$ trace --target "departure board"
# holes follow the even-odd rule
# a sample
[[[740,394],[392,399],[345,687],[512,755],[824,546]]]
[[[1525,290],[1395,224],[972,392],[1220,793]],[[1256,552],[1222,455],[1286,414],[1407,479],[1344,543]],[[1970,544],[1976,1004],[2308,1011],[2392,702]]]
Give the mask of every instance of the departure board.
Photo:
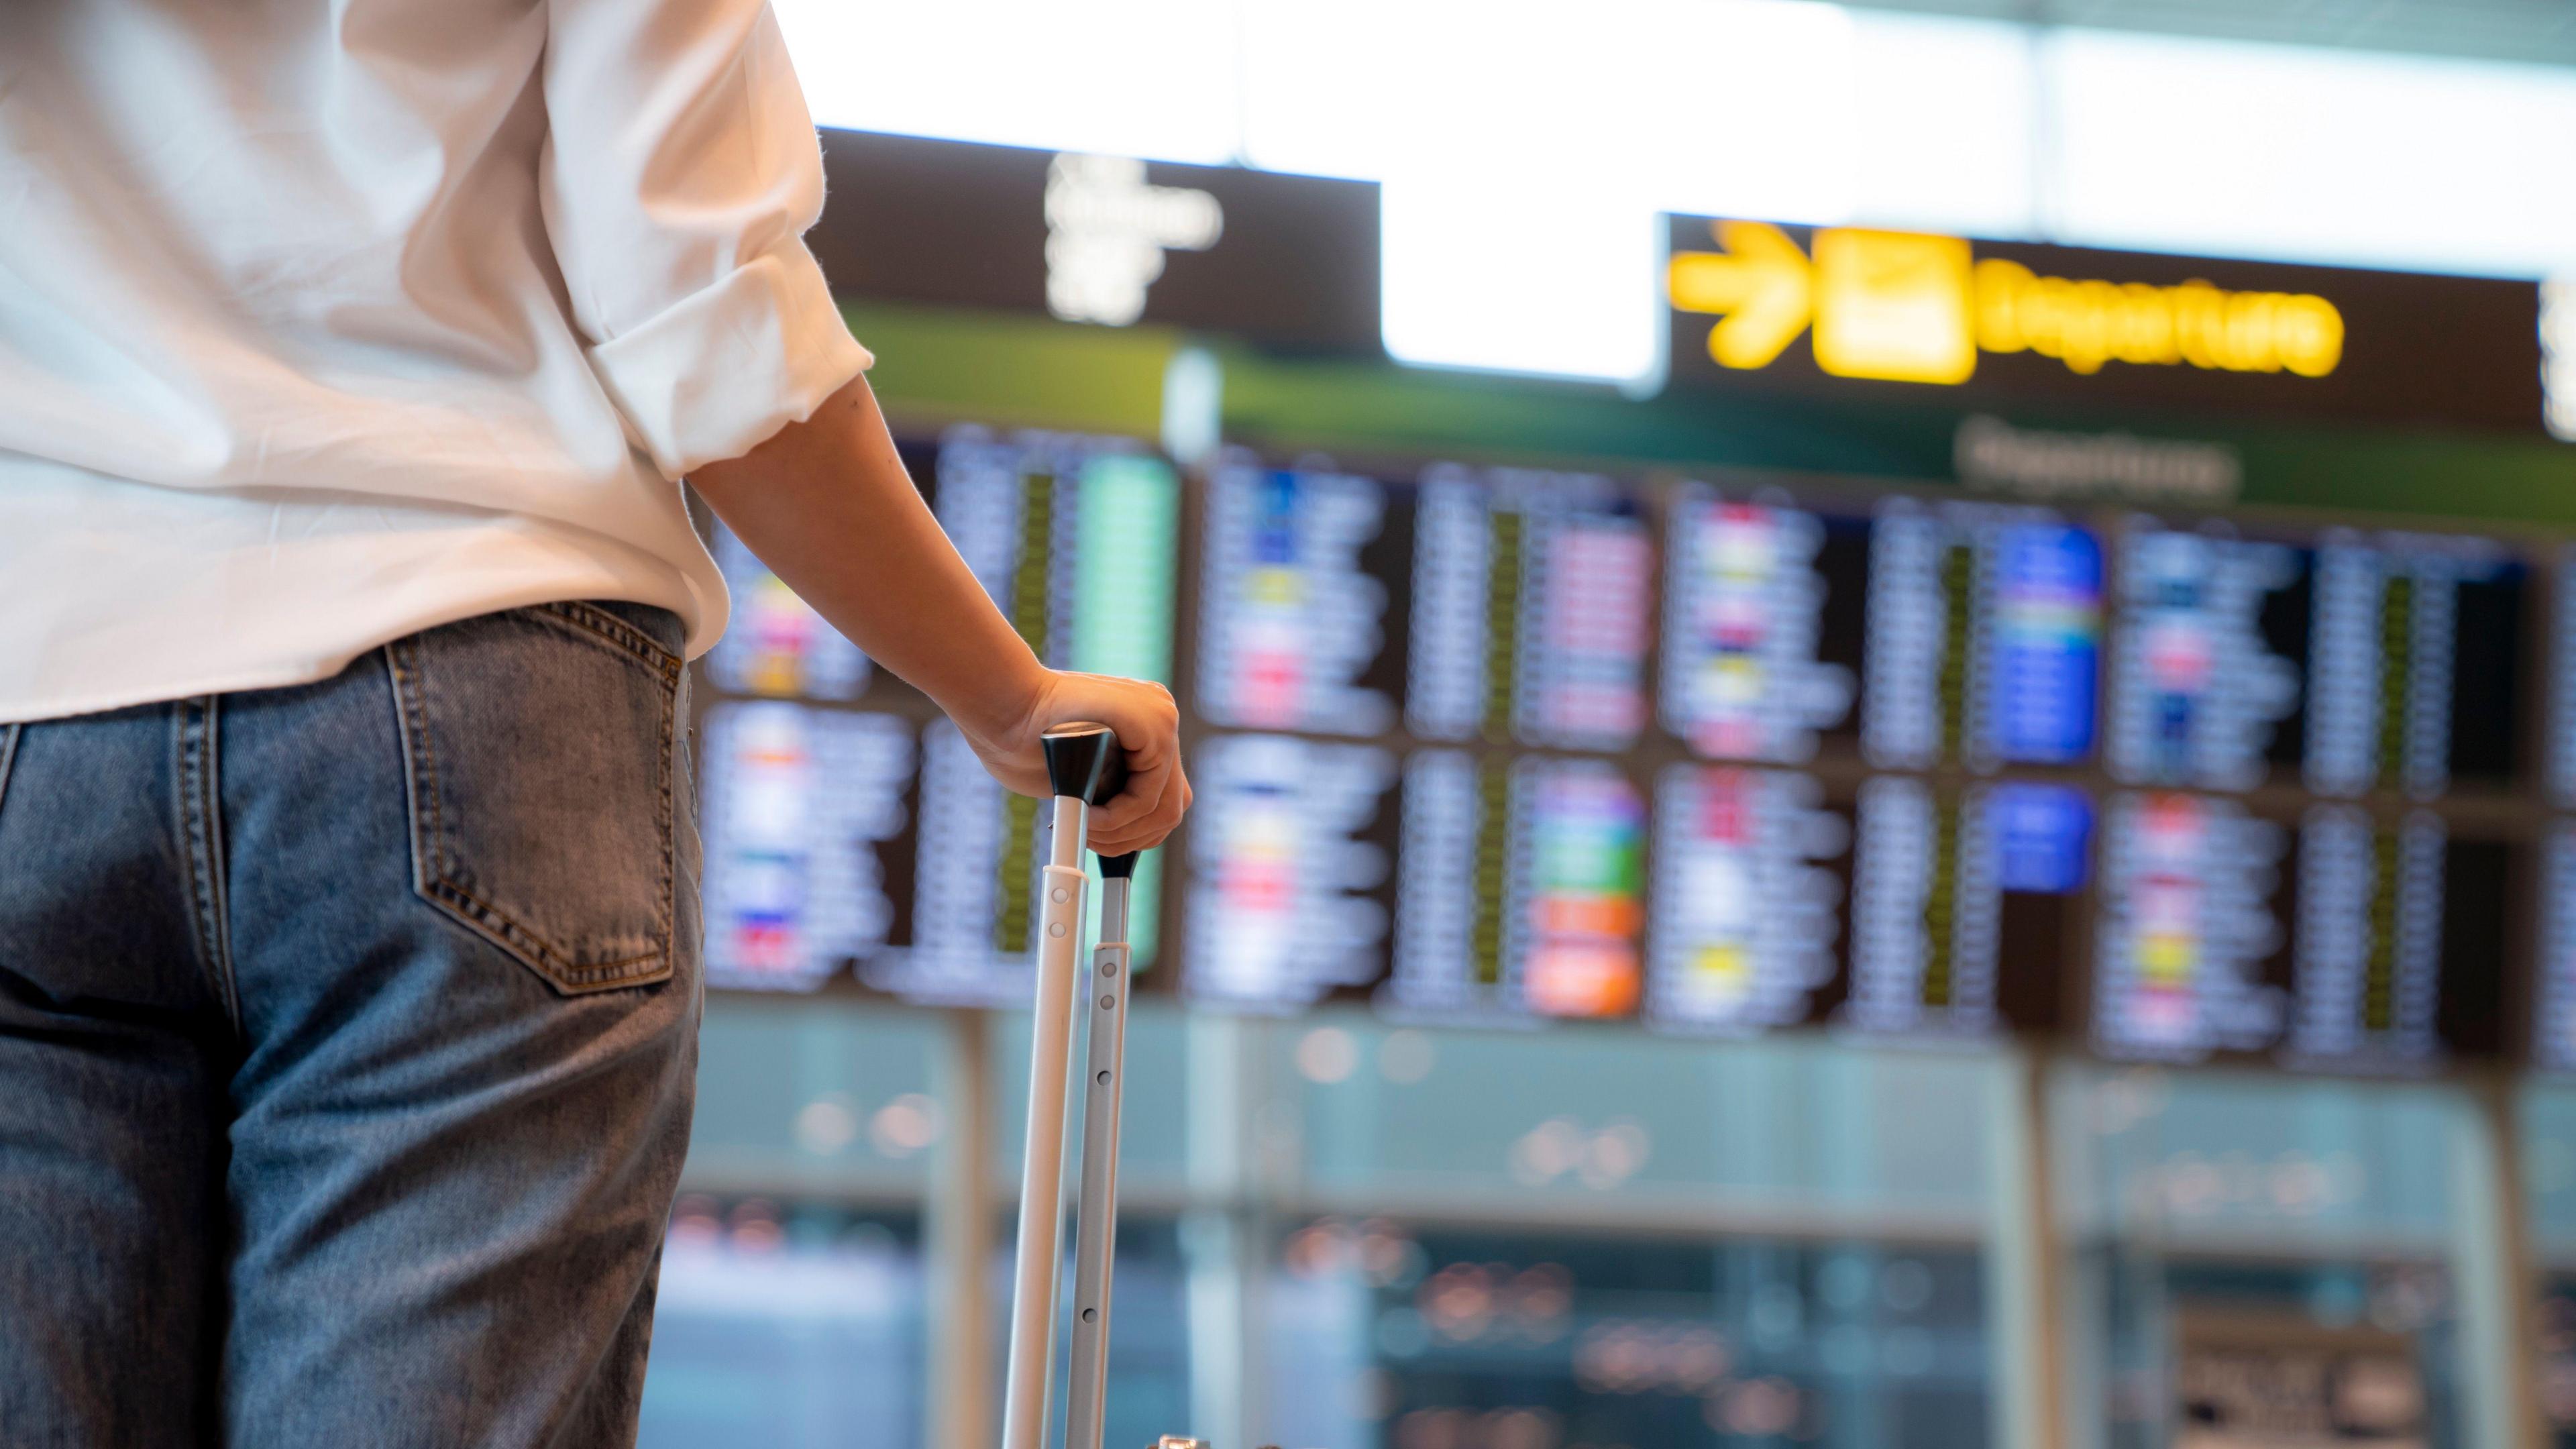
[[[2264,966],[2284,942],[2284,926],[2273,904],[2288,843],[2287,831],[2232,800],[2180,793],[2134,793],[2115,796],[2107,813],[2102,865],[2103,890],[2094,978],[2093,1040],[2107,1055],[2132,1059],[2200,1060],[2223,1050],[2260,1051],[2278,1038],[2285,1007],[2281,990],[2265,981]]]
[[[2558,821],[2549,828],[2541,847],[2541,923],[2530,1055],[2536,1064],[2557,1072],[2576,1072],[2576,821]]]
[[[1605,478],[1589,475],[1439,465],[1423,472],[1415,501],[1411,633],[1406,714],[1415,734],[1438,740],[1486,739],[1582,749],[1622,749],[1636,742],[1647,720],[1645,674],[1650,634],[1654,552],[1638,498]]]
[[[1201,711],[1212,723],[1374,737],[1395,724],[1403,681],[1401,617],[1389,608],[1409,592],[1410,509],[1388,486],[1372,478],[1313,468],[1269,469],[1247,455],[1232,455],[1216,470],[1208,485],[1196,691]]]
[[[1923,504],[1900,497],[1880,508],[1870,539],[1862,745],[1869,763],[1885,769],[1920,769],[1951,760],[1981,771],[2012,763],[2070,764],[2088,759],[2092,753],[2101,627],[2102,555],[2095,536],[2039,510],[1984,504]]]
[[[1858,844],[1850,951],[1850,988],[1838,1024],[1863,1034],[1947,1038],[1983,1036],[2010,1024],[2010,1006],[2050,991],[2049,982],[2023,983],[2008,1004],[2004,978],[2008,942],[2016,969],[2046,977],[2045,963],[2080,956],[2067,904],[2086,886],[2094,825],[2091,799],[2076,787],[2024,781],[1979,782],[1965,786],[1884,775],[1864,782],[1858,796]]]
[[[2429,1063],[2442,1054],[2437,1017],[2442,958],[2443,897],[2446,832],[2439,818],[2418,810],[2394,822],[2378,822],[2357,806],[2320,804],[2307,811],[2300,828],[2297,914],[2292,929],[2294,977],[2283,1051],[2294,1063],[2402,1068]]]
[[[2531,1019],[2526,1049],[2533,1064],[2553,1072],[2576,1073],[2576,819],[2562,813],[2545,827],[2538,848],[2536,963],[2529,995]],[[2576,546],[2565,546],[2551,560],[2543,772],[2547,801],[2556,812],[2576,811]]]
[[[1431,749],[1416,754],[1405,765],[1397,943],[1392,975],[1379,997],[1396,1015],[1515,1024],[1542,1017],[1621,1017],[1635,1012],[1643,988],[1644,856],[1648,802],[1637,784],[1611,762],[1534,756],[1480,758],[1462,751]]]
[[[1683,487],[1670,515],[1662,709],[1668,730],[1709,758],[1798,764],[1815,758],[1821,733],[1842,723],[1852,710],[1856,686],[1852,669],[1825,656],[1824,613],[1832,584],[1823,566],[1829,531],[1820,516],[1785,506],[1785,498],[1730,500],[1709,487],[1693,483]]]
[[[2141,525],[2124,538],[2112,672],[2109,761],[2112,773],[2130,783],[2226,790],[2246,790],[2264,782],[2280,730],[2300,702],[2300,660],[2283,656],[2265,625],[2267,611],[2276,615],[2305,574],[2301,555],[2285,545]]]
[[[963,427],[940,438],[932,494],[939,523],[1004,615],[1050,666],[1165,681],[1171,679],[1180,483],[1169,463],[1129,443],[1046,433],[999,434]],[[893,944],[860,966],[869,985],[925,1002],[1016,1003],[1027,999],[1037,874],[1045,859],[1043,802],[1003,790],[954,727],[942,721],[929,725],[922,742],[921,813],[910,941]],[[1139,970],[1154,960],[1163,868],[1159,851],[1141,865],[1132,888],[1130,937]]]
[[[2308,788],[2319,795],[2352,797],[2380,788],[2427,800],[2446,791],[2455,772],[2502,777],[2512,766],[2508,732],[2515,705],[2511,688],[2521,572],[2498,546],[2483,540],[2427,535],[2330,530],[2312,552],[2303,774]],[[2464,646],[2477,649],[2473,667],[2462,670]]]
[[[1223,735],[1205,740],[1194,757],[1195,823],[1190,834],[1194,887],[1187,901],[1188,994],[1213,1004],[1276,1012],[1311,1004],[1337,990],[1370,986],[1385,976],[1392,916],[1395,756],[1381,747],[1270,735]]]
[[[764,989],[809,989],[886,944],[896,918],[878,849],[901,834],[915,761],[911,729],[888,715],[816,709],[782,701],[746,701],[716,705],[705,720],[704,900],[709,980],[718,985]]]
[[[2272,819],[2222,797],[2153,793],[2124,801],[2106,860],[2101,941],[2094,984],[2094,1041],[2109,1055],[2178,1061],[2257,1052],[2292,1068],[2368,1072],[2429,1070],[2488,1027],[2443,1005],[2497,996],[2505,842],[2454,839],[2443,817],[2420,808],[2391,815],[2390,799],[2440,800],[2459,778],[2491,783],[2511,776],[2524,567],[2491,540],[2329,528],[2295,540],[2245,537],[2217,525],[2184,531],[2138,519],[2124,535],[2111,691],[2109,770],[2126,783],[2224,792],[2291,784],[2314,802]]]
[[[1826,864],[1848,853],[1852,834],[1848,814],[1830,808],[1817,781],[1792,772],[1683,764],[1667,768],[1658,786],[1656,851],[1646,1006],[1650,1022],[1670,1030],[1741,1035],[1804,1023],[1835,976],[1844,881]]]
[[[1203,1008],[1278,1014],[1356,998],[1401,1021],[1518,1028],[1597,1020],[1718,1038],[1817,1028],[1856,1040],[1952,1043],[2061,1031],[2114,1061],[2257,1061],[2303,1071],[2403,1074],[2507,1047],[2576,1072],[2576,554],[2472,536],[2224,517],[2167,517],[1763,479],[1649,477],[1227,449],[1190,474],[1130,441],[961,427],[904,450],[940,521],[1003,615],[1051,665],[1161,679],[1176,686],[1198,803],[1189,825],[1142,875],[1133,930],[1142,963],[1169,930],[1172,987]],[[799,989],[840,977],[923,1002],[1018,1004],[1024,997],[1045,811],[998,786],[956,728],[838,637],[720,529],[711,544],[738,599],[737,628],[706,666],[709,963],[718,984]],[[2535,1023],[2502,1027],[2503,1003],[2529,995]]]
[[[2576,819],[2563,815],[2547,824],[2538,849],[2538,923],[2528,1053],[2535,1065],[2559,1073],[2576,1073]],[[2543,769],[2548,803],[2559,812],[2576,811],[2576,545],[2562,548],[2551,562],[2554,586],[2550,597]]]
[[[2561,550],[2553,561],[2553,586],[2549,606],[2544,773],[2549,802],[2559,810],[2576,809],[2576,545]]]
[[[2256,1055],[2293,1069],[2362,1073],[2431,1071],[2452,1055],[2498,1048],[2493,1014],[2501,997],[2504,893],[2516,853],[2505,840],[2459,838],[2432,812],[2418,808],[2391,813],[2338,802],[2311,803],[2294,819],[2271,818],[2226,798],[2174,793],[2123,795],[2111,810],[2104,860],[2093,1023],[2095,1046],[2116,1058],[2185,1062]]]

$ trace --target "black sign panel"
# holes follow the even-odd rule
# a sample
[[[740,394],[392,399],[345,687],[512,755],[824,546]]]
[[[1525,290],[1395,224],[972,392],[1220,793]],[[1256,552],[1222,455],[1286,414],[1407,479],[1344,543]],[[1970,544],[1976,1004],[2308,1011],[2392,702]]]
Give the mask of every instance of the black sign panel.
[[[2538,431],[2544,423],[2535,283],[2122,252],[1852,228],[1817,228],[1670,216],[1665,280],[1672,380],[1688,386],[1782,391],[1856,401],[1903,401],[1989,408],[2021,402]]]
[[[844,295],[1049,312],[1069,320],[1121,325],[1138,321],[1221,331],[1290,346],[1371,354],[1380,353],[1380,206],[1376,184],[1222,167],[1206,167],[827,130],[822,137],[831,202],[809,241],[837,292]]]

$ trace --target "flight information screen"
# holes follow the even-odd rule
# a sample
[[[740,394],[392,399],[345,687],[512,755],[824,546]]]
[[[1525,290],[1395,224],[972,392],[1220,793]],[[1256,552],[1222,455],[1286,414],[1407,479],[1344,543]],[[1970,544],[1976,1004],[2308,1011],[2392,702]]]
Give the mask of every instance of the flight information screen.
[[[2457,534],[2062,509],[1767,478],[1733,481],[1227,451],[1193,473],[1123,440],[962,428],[905,449],[917,483],[999,610],[1051,665],[1167,680],[1180,700],[1197,799],[1189,827],[1140,877],[1136,940],[1163,983],[1212,1008],[1283,1014],[1343,996],[1404,1020],[1518,1027],[1600,1020],[1713,1037],[1812,1027],[1863,1040],[1969,1042],[2009,1032],[2063,1032],[2113,1060],[2258,1060],[2305,1071],[2411,1072],[2510,1047],[2576,1071],[2576,587],[2576,556]],[[712,544],[737,598],[737,626],[708,662],[704,742],[711,967],[722,984],[795,988],[843,977],[921,1001],[1016,1004],[1023,996],[1044,810],[1000,789],[953,726],[838,636],[720,529]],[[2507,1042],[2503,1003],[2529,996],[2535,1025]]]
[[[1973,1038],[2012,1025],[2052,1025],[2063,962],[2081,958],[2071,907],[2088,882],[2095,815],[2090,794],[2071,785],[2026,781],[1939,781],[1891,775],[1868,779],[1858,789],[1858,838],[1849,951],[1850,991],[1836,1021],[1856,1033],[1909,1037]]]
[[[1984,772],[2005,764],[2075,764],[2092,757],[2101,631],[2102,558],[2097,537],[2036,509],[1892,499],[1879,510],[1869,536],[1866,675],[1862,743],[1867,761],[1880,768],[1917,770],[1954,762]]]
[[[1808,1021],[1835,978],[1846,883],[1832,865],[1850,851],[1850,814],[1829,804],[1814,778],[1786,771],[1675,763],[1659,778],[1646,1005],[1649,1020],[1671,1030],[1742,1035]]]
[[[1636,743],[1647,719],[1645,670],[1650,638],[1654,553],[1640,499],[1604,477],[1513,469],[1476,470],[1443,464],[1425,470],[1411,500],[1414,546],[1406,714],[1414,733],[1428,739],[1508,742],[1616,751]]]
[[[2561,1072],[2576,1071],[2576,822],[2554,822],[2544,839],[2541,852],[2542,919],[2533,1019],[2532,1057],[2539,1065]]]
[[[2182,530],[2141,521],[2125,537],[2113,673],[2110,768],[2125,783],[2235,790],[2282,782],[2324,797],[2353,798],[2381,790],[2424,801],[2444,795],[2455,778],[2492,787],[2514,776],[2526,568],[2494,543],[2476,539],[2329,529],[2307,544],[2243,538],[2213,529]]]
[[[1191,762],[1199,823],[1189,834],[1193,886],[1186,904],[1189,993],[1200,999],[1257,1010],[1282,1011],[1314,1003],[1338,990],[1367,987],[1384,975],[1393,910],[1396,754],[1380,746],[1262,734],[1216,736],[1202,745]]]
[[[997,785],[962,736],[919,695],[870,664],[719,526],[711,544],[736,599],[736,622],[707,661],[703,742],[710,979],[722,986],[809,988],[848,974],[877,989],[936,1003],[1019,1003],[1030,989],[1026,947],[1046,812]],[[995,603],[1041,657],[1055,666],[1171,681],[1181,482],[1168,462],[1125,440],[961,428],[901,449],[906,466]],[[1158,947],[1162,865],[1151,857],[1137,877],[1132,936],[1141,969]]]
[[[1832,657],[1826,612],[1865,548],[1860,531],[1791,507],[1775,490],[1754,498],[1729,498],[1697,483],[1681,489],[1670,513],[1661,708],[1667,729],[1696,753],[1708,758],[1798,764],[1814,759],[1824,735],[1846,724],[1855,703],[1855,661]]]
[[[1196,683],[1198,710],[1210,723],[1239,728],[1300,730],[1337,735],[1374,736],[1387,732],[1398,719],[1403,692],[1412,513],[1410,498],[1372,478],[1320,469],[1268,468],[1249,455],[1234,455],[1215,469],[1207,488]]]
[[[2545,692],[2546,711],[2543,772],[2550,806],[2561,811],[2576,810],[2576,546],[2569,547],[2553,561]]]
[[[1646,794],[1636,781],[1609,761],[1425,750],[1405,764],[1398,931],[1393,970],[1379,997],[1397,1015],[1511,1023],[1545,1017],[1621,1017],[1635,1012],[1644,986]]]
[[[898,914],[880,851],[904,832],[915,755],[913,731],[906,722],[886,715],[814,708],[781,700],[719,703],[703,720],[705,900],[708,974],[718,984],[748,988],[809,989],[888,943]]]
[[[957,429],[942,437],[931,472],[937,519],[1004,615],[1049,666],[1169,682],[1171,678],[1180,481],[1170,464],[1135,445],[1073,436]],[[958,731],[943,720],[929,723],[922,737],[919,832],[911,936],[862,963],[859,976],[870,986],[927,1002],[1018,1004],[1028,998],[1036,883],[1047,853],[1043,802],[1003,790]],[[1149,968],[1157,946],[1163,861],[1157,852],[1138,870],[1131,899],[1131,938],[1136,967]]]
[[[2144,525],[2123,538],[2112,661],[2109,767],[2122,782],[2241,791],[2264,784],[2274,758],[2297,745],[2292,724],[2303,702],[2302,660],[2282,652],[2303,635],[2305,558],[2287,545]]]
[[[2496,1050],[2507,881],[2521,852],[2508,841],[2456,838],[2440,816],[2420,808],[2392,813],[2344,803],[2314,803],[2292,818],[2274,818],[2228,798],[2173,792],[2120,794],[2108,812],[2091,1024],[2097,1048],[2119,1058],[2191,1062],[2223,1056],[2262,1056],[2294,1068],[2371,1072],[2429,1071],[2454,1055]]]

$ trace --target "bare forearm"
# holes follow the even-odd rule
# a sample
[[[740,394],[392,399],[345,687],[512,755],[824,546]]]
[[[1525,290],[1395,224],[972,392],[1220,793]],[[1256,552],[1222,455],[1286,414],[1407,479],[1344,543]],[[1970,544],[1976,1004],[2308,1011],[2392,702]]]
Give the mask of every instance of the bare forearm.
[[[691,480],[717,513],[778,576],[877,662],[923,690],[950,716],[995,779],[1018,793],[1043,796],[1050,788],[1040,739],[1045,727],[1070,720],[1098,721],[1116,729],[1130,767],[1127,790],[1091,815],[1092,848],[1108,854],[1150,848],[1162,842],[1187,810],[1192,795],[1179,749],[1176,709],[1168,692],[1153,683],[1047,670],[1004,618],[957,553],[906,474],[863,377],[836,393],[806,422],[792,425],[746,456],[697,469]]]
[[[784,582],[877,662],[922,690],[970,731],[996,735],[1017,723],[1041,687],[1044,670],[958,555],[908,478],[863,376],[832,396],[807,422],[792,426],[744,457],[700,468],[690,480],[719,516]]]

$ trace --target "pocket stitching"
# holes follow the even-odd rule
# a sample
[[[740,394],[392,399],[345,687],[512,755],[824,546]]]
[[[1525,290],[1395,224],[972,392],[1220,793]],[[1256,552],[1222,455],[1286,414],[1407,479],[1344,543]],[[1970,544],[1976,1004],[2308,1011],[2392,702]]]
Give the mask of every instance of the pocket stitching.
[[[0,800],[5,800],[15,755],[24,727],[21,723],[0,724]]]
[[[411,795],[415,892],[481,934],[551,982],[565,989],[650,985],[673,975],[676,933],[674,865],[662,871],[657,894],[662,936],[659,946],[639,955],[583,966],[571,965],[548,943],[509,914],[457,884],[450,875],[434,741],[427,726],[418,661],[419,635],[386,645],[406,746],[406,783]],[[661,715],[657,824],[664,839],[670,837],[672,802],[671,742],[677,705],[676,661],[664,678],[673,696]],[[565,612],[561,616],[614,643],[625,642]],[[636,640],[666,658],[668,653],[638,633]],[[424,832],[421,798],[425,778],[428,809]],[[602,618],[623,628],[623,622],[603,613]]]
[[[684,661],[650,636],[614,614],[582,601],[558,601],[536,606],[535,611],[558,619],[628,654],[654,670],[666,688],[676,689]]]

